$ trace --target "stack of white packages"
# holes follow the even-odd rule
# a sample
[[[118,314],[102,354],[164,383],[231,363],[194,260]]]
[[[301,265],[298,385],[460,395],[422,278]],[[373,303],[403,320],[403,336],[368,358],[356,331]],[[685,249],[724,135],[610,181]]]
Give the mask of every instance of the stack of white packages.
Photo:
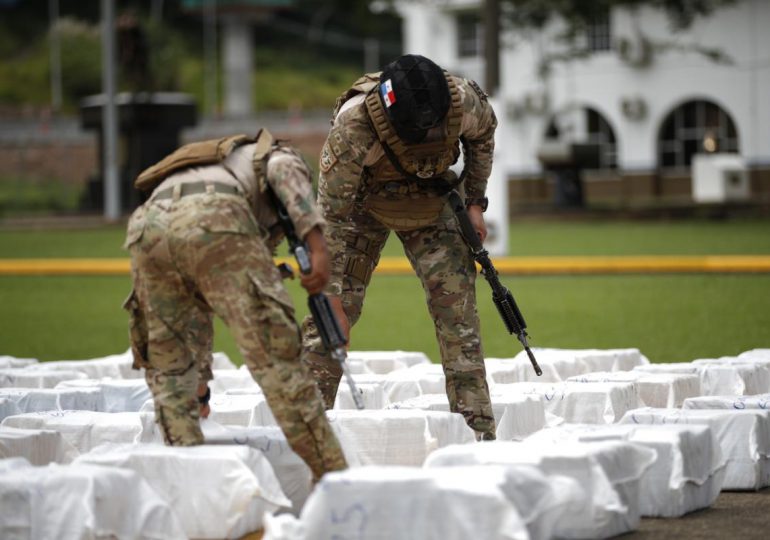
[[[161,498],[166,501],[179,520],[187,538],[239,538],[261,527],[263,514],[291,504],[283,493],[268,461],[261,453],[247,446],[224,446],[169,447],[157,444],[123,445],[106,444],[76,458],[74,464],[99,465],[108,470],[126,469],[142,477]]]
[[[245,445],[260,451],[268,460],[279,482],[283,492],[292,504],[292,512],[296,515],[302,508],[313,487],[312,482],[312,474],[309,468],[301,458],[292,450],[280,428],[276,427],[254,427],[250,428],[228,427],[219,425],[214,422],[204,420],[201,425],[205,436],[206,444]]]
[[[61,434],[53,430],[23,429],[6,426],[0,426],[0,459],[4,459],[17,457],[25,459],[34,465],[46,465],[50,463],[56,463],[65,464],[71,462],[80,453]]]
[[[640,512],[642,516],[667,517],[678,517],[695,510],[711,506],[716,499],[722,487],[726,463],[717,439],[709,427],[704,425],[612,425],[604,426],[581,424],[569,424],[539,431],[527,440],[560,445],[603,440],[627,440],[654,450],[657,454],[656,462],[642,475],[640,482]]]
[[[641,403],[646,406],[661,408],[680,408],[685,399],[701,395],[700,384],[700,379],[697,375],[670,373],[649,373],[641,371],[616,371],[614,372],[594,372],[569,378],[568,381],[575,382],[605,383],[610,382],[630,382],[635,384],[638,390]]]
[[[152,413],[107,413],[87,411],[73,411],[53,411],[23,414],[6,418],[0,425],[25,429],[52,430],[61,433],[65,439],[81,453],[86,453],[98,445],[109,442],[131,443],[136,442],[159,442],[161,438]]]
[[[21,358],[5,355],[0,355],[0,369],[13,368],[18,368],[27,367],[38,363],[38,359],[26,358]]]
[[[698,365],[717,366],[729,366],[735,368],[742,379],[744,383],[744,395],[754,395],[770,392],[770,364],[742,359],[735,357],[723,357],[716,359],[701,359],[695,360],[691,363]]]
[[[384,386],[378,383],[356,383],[356,388],[363,401],[364,409],[383,409],[388,406],[389,401],[385,393]],[[340,383],[335,400],[334,409],[355,409],[356,405],[350,388],[344,377]]]
[[[703,396],[686,399],[682,407],[684,409],[721,409],[736,410],[753,409],[770,410],[770,393],[747,396]]]
[[[359,374],[353,374],[352,377],[356,385],[380,385],[388,402],[392,403],[412,398],[424,394],[418,381],[407,378],[393,378],[391,373],[386,375],[369,373],[361,373]],[[343,380],[340,384],[345,384]]]
[[[745,395],[746,386],[741,374],[735,367],[725,364],[720,365],[702,364],[697,364],[690,362],[676,363],[652,364],[634,367],[634,370],[648,373],[685,374],[695,374],[701,379],[701,395]]]
[[[495,540],[527,540],[531,538],[524,521],[504,492],[516,489],[515,472],[502,468],[419,469],[400,467],[376,467],[372,466],[327,474],[307,501],[299,520],[286,515],[267,518],[264,540],[316,540],[336,538],[416,538]],[[532,538],[548,538],[544,535]]]
[[[446,393],[446,380],[441,364],[421,363],[408,368],[394,371],[385,376],[387,380],[396,383],[400,381],[412,382],[413,381],[418,383],[422,394]]]
[[[259,390],[244,390],[231,390],[226,394],[212,394],[209,404],[211,410],[209,418],[219,424],[244,427],[259,426],[276,426],[277,422],[273,415],[271,410],[263,393]]]
[[[719,442],[723,456],[726,461],[726,468],[723,489],[746,490],[756,490],[770,485],[770,411],[758,409],[734,410],[725,410],[705,409],[701,410],[683,409],[662,409],[644,408],[629,412],[620,423],[645,425],[656,424],[699,424],[709,426]]]
[[[8,368],[0,369],[0,388],[53,388],[61,382],[76,379],[83,379],[88,378],[86,374],[80,371],[70,370],[54,370],[41,368],[41,364],[34,364],[27,367],[17,368]]]
[[[208,384],[212,394],[220,393],[224,393],[230,390],[241,389],[260,390],[259,386],[244,365],[237,369],[213,369],[214,378]]]
[[[546,426],[546,415],[543,400],[537,396],[531,395],[512,395],[500,396],[496,395],[491,403],[496,423],[496,436],[498,440],[521,440]],[[446,394],[425,394],[414,398],[393,404],[387,408],[396,409],[417,409],[449,412],[449,402]]]
[[[57,388],[53,389],[23,388],[0,388],[0,397],[8,400],[14,403],[17,410],[16,414],[46,411],[76,410],[97,411],[104,409],[104,397],[98,388]],[[4,419],[4,415],[0,411],[0,422]]]
[[[151,538],[161,540],[177,540],[186,536],[181,524],[167,503],[135,472],[116,468],[82,465],[61,466],[56,464],[34,468],[25,459],[0,460],[0,522],[8,538],[75,540],[86,538]]]
[[[386,374],[398,370],[407,368],[419,364],[431,364],[430,359],[422,352],[404,351],[396,350],[394,351],[349,351],[347,359],[351,366],[360,365],[361,367],[360,373]]]
[[[95,379],[110,378],[118,379],[127,378],[139,378],[143,376],[142,371],[132,369],[133,359],[132,353],[129,348],[126,352],[99,358],[80,360],[64,360],[43,362],[36,365],[41,369],[56,371],[78,371],[84,373],[87,378]]]
[[[556,382],[566,380],[571,377],[595,371],[628,371],[636,366],[649,364],[649,360],[637,349],[570,349],[548,348],[531,348],[543,372],[542,376],[537,376],[524,350],[511,359],[489,358],[485,361],[488,379],[493,383],[508,383],[529,381],[534,382]]]
[[[103,412],[136,412],[140,411],[145,402],[152,399],[151,392],[144,379],[108,379],[81,379],[70,381],[63,381],[56,386],[56,390],[74,389],[87,390],[98,392],[102,397],[102,402],[99,409],[94,409]],[[61,407],[61,409],[68,409],[91,410],[80,407]]]
[[[570,423],[612,424],[618,421],[628,411],[642,406],[635,383],[581,383],[575,382],[541,383],[523,382],[521,383],[497,384],[490,389],[493,403],[499,399],[506,399],[519,395],[533,395],[542,398],[546,411]]]
[[[770,349],[757,348],[751,350],[745,351],[739,354],[738,357],[745,360],[749,359],[759,361],[770,362]]]
[[[435,449],[451,444],[461,444],[475,441],[475,434],[467,425],[460,414],[434,411],[400,409],[398,410],[337,410],[327,411],[327,416],[333,429],[341,444],[348,462],[354,465],[398,465],[421,466],[429,454]]]
[[[640,519],[639,506],[640,482],[646,470],[655,462],[656,452],[637,444],[624,441],[611,441],[577,442],[567,445],[555,445],[550,442],[490,442],[472,445],[454,445],[435,451],[425,463],[425,467],[444,467],[462,465],[486,465],[529,464],[535,466],[548,476],[564,476],[575,480],[581,491],[578,496],[573,498],[578,504],[568,505],[560,519],[554,524],[553,536],[561,538],[604,538],[637,529]]]

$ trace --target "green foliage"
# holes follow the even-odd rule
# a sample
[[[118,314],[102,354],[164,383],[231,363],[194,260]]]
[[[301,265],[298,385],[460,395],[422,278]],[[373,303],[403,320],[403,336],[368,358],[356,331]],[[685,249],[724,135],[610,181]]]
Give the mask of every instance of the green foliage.
[[[75,186],[53,180],[27,178],[23,179],[5,179],[0,180],[0,218],[20,214],[28,215],[36,213],[69,212],[76,210],[78,205],[81,190],[80,186]]]

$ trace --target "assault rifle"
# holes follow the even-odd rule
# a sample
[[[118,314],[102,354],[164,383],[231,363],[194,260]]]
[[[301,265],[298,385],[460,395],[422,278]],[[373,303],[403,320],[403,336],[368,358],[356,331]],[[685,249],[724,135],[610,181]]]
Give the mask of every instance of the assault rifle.
[[[498,274],[491,261],[488,251],[484,249],[480,239],[469,218],[464,202],[455,190],[449,192],[448,199],[450,205],[457,218],[461,233],[469,247],[473,257],[482,267],[481,273],[488,282],[492,290],[493,301],[509,333],[515,334],[523,346],[537,375],[542,375],[542,371],[537,362],[528,344],[526,328],[526,323],[510,291],[500,283]]]
[[[321,292],[307,296],[310,311],[324,345],[334,360],[338,361],[349,386],[356,408],[360,410],[364,409],[363,401],[350,372],[346,361],[347,355],[346,348],[347,340],[333,311],[327,296]],[[308,274],[312,271],[312,267],[307,246],[298,236],[293,223],[285,207],[273,190],[269,189],[270,194],[273,204],[289,245],[289,250],[295,258],[301,273]],[[285,272],[286,267],[280,271]],[[290,267],[287,272],[292,272]]]

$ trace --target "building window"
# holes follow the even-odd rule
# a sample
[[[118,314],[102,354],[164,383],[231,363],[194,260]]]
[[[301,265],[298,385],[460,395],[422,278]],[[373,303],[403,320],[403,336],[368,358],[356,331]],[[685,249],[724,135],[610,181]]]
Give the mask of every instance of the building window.
[[[658,146],[659,154],[659,163],[661,167],[687,167],[691,165],[693,156],[698,153],[731,152],[739,152],[739,143],[735,124],[727,113],[716,104],[703,100],[695,100],[684,103],[672,111],[666,118],[661,127]]]
[[[597,17],[586,29],[587,48],[592,52],[610,51],[612,47],[610,19],[609,12]]]
[[[589,143],[593,143],[599,145],[599,161],[601,169],[617,168],[617,147],[616,138],[613,129],[604,117],[594,109],[585,108],[587,139]]]
[[[598,146],[598,169],[612,169],[617,168],[617,143],[614,131],[609,123],[600,113],[593,109],[584,107],[583,111],[585,124],[585,136],[573,142],[588,144],[592,144]],[[546,139],[557,140],[562,137],[561,131],[554,117],[548,124],[544,135]]]
[[[458,54],[459,58],[465,58],[482,56],[483,52],[483,27],[479,15],[475,12],[464,12],[457,15]]]

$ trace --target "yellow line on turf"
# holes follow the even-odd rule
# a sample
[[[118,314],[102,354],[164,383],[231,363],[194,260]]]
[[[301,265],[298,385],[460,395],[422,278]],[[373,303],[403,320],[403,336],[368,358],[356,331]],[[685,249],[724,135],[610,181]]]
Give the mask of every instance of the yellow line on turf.
[[[561,256],[539,257],[499,257],[492,260],[500,274],[512,275],[517,274],[538,275],[577,274],[652,273],[708,273],[715,272],[738,273],[770,273],[770,255],[721,255],[717,256],[585,256],[565,257]],[[0,259],[0,275],[127,275],[130,271],[129,259]],[[387,257],[380,260],[376,273],[383,275],[405,275],[414,273],[406,258],[396,257]],[[297,271],[293,260],[283,257],[276,259],[276,263],[287,262]]]

